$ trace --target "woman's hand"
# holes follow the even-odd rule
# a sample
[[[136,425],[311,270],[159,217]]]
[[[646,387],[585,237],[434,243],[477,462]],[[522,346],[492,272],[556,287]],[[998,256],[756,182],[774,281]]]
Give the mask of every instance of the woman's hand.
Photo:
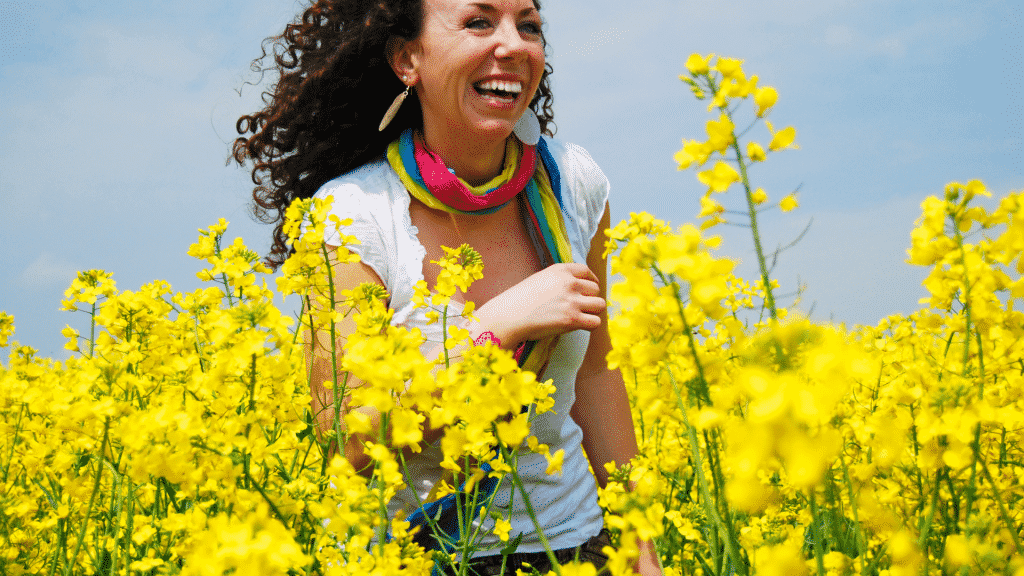
[[[493,331],[507,349],[527,340],[536,340],[578,329],[593,330],[600,326],[602,316],[607,308],[601,294],[597,276],[586,265],[579,263],[564,263],[550,266],[536,273],[494,297],[475,312],[484,329]]]

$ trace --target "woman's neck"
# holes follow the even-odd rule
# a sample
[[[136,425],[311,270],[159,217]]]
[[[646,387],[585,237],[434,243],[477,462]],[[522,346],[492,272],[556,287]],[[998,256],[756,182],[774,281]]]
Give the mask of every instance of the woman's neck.
[[[504,166],[505,139],[486,143],[465,138],[450,138],[435,134],[431,134],[430,130],[424,130],[424,141],[427,148],[441,158],[447,167],[455,171],[456,175],[470,185],[476,186],[487,182],[501,173]]]

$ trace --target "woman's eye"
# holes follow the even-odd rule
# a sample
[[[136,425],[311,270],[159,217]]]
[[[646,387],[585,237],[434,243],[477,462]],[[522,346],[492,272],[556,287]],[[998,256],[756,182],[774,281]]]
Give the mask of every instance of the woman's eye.
[[[536,22],[523,22],[519,27],[522,32],[527,34],[534,35],[541,35],[541,25]]]
[[[480,18],[474,18],[466,23],[466,28],[473,29],[483,29],[489,27],[490,23],[486,19]]]

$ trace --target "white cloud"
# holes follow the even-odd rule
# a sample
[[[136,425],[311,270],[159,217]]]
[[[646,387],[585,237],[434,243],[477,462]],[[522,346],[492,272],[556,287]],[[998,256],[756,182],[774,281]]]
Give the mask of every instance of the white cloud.
[[[78,269],[75,265],[49,252],[44,251],[22,271],[19,277],[19,283],[24,287],[29,289],[52,288],[56,287],[61,288],[66,288],[77,275]]]

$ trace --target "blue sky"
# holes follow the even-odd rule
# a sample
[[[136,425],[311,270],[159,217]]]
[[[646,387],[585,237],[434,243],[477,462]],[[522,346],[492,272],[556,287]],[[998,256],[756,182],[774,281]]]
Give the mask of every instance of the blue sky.
[[[996,196],[1024,188],[1024,81],[1022,9],[1008,0],[703,2],[655,0],[632,2],[547,0],[543,13],[550,45],[558,137],[587,147],[612,181],[613,222],[645,210],[675,225],[695,221],[703,188],[691,172],[677,172],[671,158],[684,138],[701,138],[708,114],[677,78],[690,52],[715,53],[745,59],[745,69],[781,94],[771,118],[778,126],[795,125],[800,149],[777,154],[754,171],[753,180],[777,200],[799,185],[801,207],[790,214],[764,213],[764,238],[769,247],[790,242],[813,217],[813,224],[801,243],[784,254],[775,274],[787,292],[803,281],[807,286],[800,308],[818,319],[872,325],[887,314],[915,310],[925,272],[902,262],[920,202],[952,180],[982,179]],[[256,108],[260,90],[244,83],[260,81],[249,67],[263,38],[279,33],[301,8],[299,2],[262,0],[203,2],[0,0],[0,243],[0,309],[16,315],[17,339],[51,356],[63,357],[61,330],[66,323],[82,328],[84,319],[58,311],[60,296],[78,269],[112,270],[121,289],[134,289],[154,279],[167,279],[178,291],[195,289],[198,264],[185,254],[197,231],[225,216],[230,222],[229,236],[239,235],[261,253],[269,247],[269,228],[247,216],[251,188],[246,171],[226,163],[237,117]],[[724,254],[740,260],[738,271],[750,276],[754,270],[751,244],[744,228],[722,228]],[[736,189],[722,200],[728,206],[741,206]]]

